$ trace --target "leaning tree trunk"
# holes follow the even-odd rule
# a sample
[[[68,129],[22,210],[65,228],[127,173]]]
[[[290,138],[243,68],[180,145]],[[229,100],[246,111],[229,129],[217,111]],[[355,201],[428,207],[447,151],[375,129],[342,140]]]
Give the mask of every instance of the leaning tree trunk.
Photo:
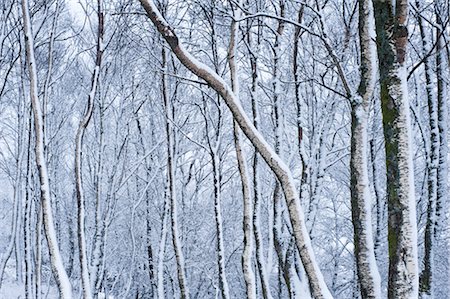
[[[273,150],[261,134],[254,126],[240,104],[235,95],[227,83],[215,72],[192,56],[184,47],[179,40],[175,32],[163,17],[155,5],[152,0],[140,0],[141,4],[150,19],[167,42],[174,53],[185,67],[208,83],[224,100],[241,129],[252,143],[275,174],[283,189],[298,250],[308,278],[312,294],[315,298],[332,298],[331,294],[326,284],[322,273],[316,261],[309,236],[305,226],[304,216],[291,172],[288,167]]]
[[[394,2],[379,0],[374,0],[374,10],[377,38],[380,79],[381,101],[386,158],[387,180],[388,225],[389,267],[388,298],[417,298],[418,292],[417,233],[413,166],[411,144],[411,128],[409,112],[409,102],[407,88],[407,77],[405,63],[408,33],[407,28],[408,0],[398,0]]]
[[[375,51],[372,39],[373,17],[371,0],[359,0],[359,33],[361,60],[361,77],[357,95],[352,99],[351,106],[351,118],[352,122],[351,129],[351,151],[350,170],[351,176],[350,183],[352,216],[352,220],[354,231],[355,256],[357,269],[358,281],[362,298],[381,298],[381,281],[376,262],[375,255],[372,228],[372,218],[371,216],[372,200],[369,183],[368,166],[368,110],[374,89],[375,79],[375,72],[376,66],[374,62]]]
[[[70,282],[63,264],[62,259],[57,241],[51,205],[51,199],[47,163],[45,158],[44,135],[43,116],[41,108],[41,103],[38,96],[37,71],[34,50],[34,37],[32,31],[32,27],[28,0],[22,0],[23,25],[26,47],[26,55],[30,79],[30,95],[34,118],[35,144],[35,157],[39,175],[42,208],[43,214],[43,220],[45,233],[48,244],[50,260],[53,272],[59,291],[61,298],[65,299],[72,298],[72,291]]]

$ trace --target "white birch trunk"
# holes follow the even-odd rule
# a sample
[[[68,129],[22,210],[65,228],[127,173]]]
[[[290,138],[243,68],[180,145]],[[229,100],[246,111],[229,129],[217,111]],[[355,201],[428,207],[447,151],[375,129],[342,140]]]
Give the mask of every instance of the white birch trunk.
[[[174,53],[183,64],[192,72],[204,80],[221,95],[232,113],[235,120],[275,174],[282,185],[289,212],[297,247],[308,277],[312,293],[317,298],[332,298],[322,274],[316,261],[309,236],[305,226],[304,216],[292,175],[288,167],[272,149],[261,134],[254,126],[248,117],[234,94],[230,88],[220,76],[188,53],[184,48],[173,30],[161,15],[154,3],[150,0],[139,0],[146,11],[148,16],[157,28],[160,33],[168,43]]]
[[[25,41],[26,45],[27,61],[30,78],[30,94],[34,117],[36,141],[35,148],[36,163],[38,167],[40,186],[44,228],[48,244],[50,259],[54,276],[62,299],[67,299],[72,298],[72,293],[71,284],[63,265],[59,247],[57,242],[52,210],[51,203],[49,180],[46,160],[45,156],[43,124],[43,118],[40,101],[38,97],[37,76],[37,72],[34,51],[34,38],[32,32],[32,28],[28,0],[22,0],[22,7]]]
[[[260,158],[258,153],[256,150],[253,157],[253,217],[253,230],[255,242],[256,260],[262,291],[263,298],[271,298],[270,284],[267,269],[271,269],[272,266],[271,257],[272,259],[273,229],[269,229],[269,241],[268,258],[271,262],[264,262],[264,243],[261,231],[261,206],[262,196],[260,190],[259,166]],[[257,130],[258,129],[259,121],[259,112],[256,92],[258,84],[258,69],[259,41],[258,39],[255,46],[253,43],[250,31],[248,34],[248,42],[249,48],[256,47],[256,50],[250,56],[250,60],[252,75],[252,82],[250,94],[251,100],[253,119],[253,124]],[[273,215],[273,209],[268,208],[270,215]],[[260,24],[258,24],[258,38],[259,40],[260,28]],[[271,216],[269,216],[269,224],[273,223]]]
[[[369,116],[368,111],[375,84],[376,65],[374,44],[372,40],[374,33],[374,26],[372,6],[372,1],[368,0],[359,0],[359,32],[361,63],[361,77],[357,96],[352,99],[351,156],[350,166],[351,172],[351,195],[352,219],[354,230],[354,235],[355,253],[359,286],[362,298],[381,298],[381,281],[375,257],[375,253],[372,229],[372,198],[370,190],[368,168],[368,120]]]
[[[162,81],[162,92],[166,115],[166,127],[167,149],[167,169],[170,206],[172,236],[172,240],[176,257],[178,281],[182,299],[189,299],[189,291],[186,279],[184,258],[181,241],[179,236],[178,219],[177,202],[175,186],[175,169],[174,144],[174,132],[172,122],[173,116],[171,112],[171,106],[169,102],[168,88],[166,70],[167,72],[167,57],[164,47],[162,53],[163,68]]]
[[[414,183],[414,171],[412,158],[411,125],[409,111],[410,107],[409,103],[407,83],[407,73],[405,63],[408,33],[407,27],[408,5],[408,0],[398,0],[394,3],[378,0],[373,0],[377,37],[379,69],[380,75],[381,102],[383,117],[383,126],[385,141],[387,180],[388,221],[389,265],[388,297],[391,299],[398,298],[418,298],[418,267],[417,244],[416,205]]]
[[[448,66],[445,73],[444,40],[440,33],[444,30],[442,16],[437,16],[437,22],[440,27],[436,32],[437,39],[436,48],[436,63],[438,119],[439,139],[439,160],[437,174],[437,182],[436,225],[434,233],[434,237],[437,242],[436,247],[439,253],[445,259],[440,259],[436,266],[436,273],[439,274],[439,278],[445,278],[444,287],[436,288],[435,297],[447,295],[450,288],[450,282],[449,278],[450,270],[450,253],[448,241],[441,237],[447,231],[448,233],[450,221],[447,214],[450,207],[448,203],[448,111],[448,84],[445,80],[445,74],[448,74]],[[438,0],[435,4],[435,9],[437,14],[439,13],[439,6],[442,2]]]
[[[83,298],[88,299],[92,298],[92,291],[89,272],[86,241],[85,230],[85,202],[82,179],[82,151],[84,133],[89,123],[93,113],[95,96],[97,91],[97,86],[99,78],[103,51],[103,37],[104,27],[102,7],[102,0],[97,0],[97,7],[98,27],[97,36],[97,50],[94,70],[91,81],[91,88],[88,96],[88,100],[85,114],[81,120],[77,131],[75,143],[75,168],[76,190],[76,194],[78,209],[77,217],[78,231],[78,239],[79,257],[80,261]]]
[[[242,186],[243,202],[243,220],[244,242],[244,249],[242,255],[242,265],[246,287],[247,299],[256,299],[256,284],[255,275],[253,269],[252,257],[254,252],[253,245],[253,207],[250,194],[250,186],[248,172],[246,162],[246,157],[243,151],[241,142],[241,133],[237,123],[233,120],[233,127],[235,147],[240,177]],[[236,40],[238,37],[238,24],[234,21],[232,21],[230,32],[230,39],[228,53],[228,61],[233,92],[239,97],[239,89],[237,69],[235,55],[236,57]],[[240,17],[238,13],[234,12],[235,17]]]
[[[165,299],[164,282],[164,260],[166,244],[167,236],[167,225],[169,214],[169,198],[168,200],[169,192],[169,188],[167,185],[166,192],[164,199],[164,206],[162,219],[161,234],[159,245],[158,255],[157,274],[157,289],[158,299]]]
[[[433,290],[432,286],[434,267],[433,263],[434,257],[434,232],[437,197],[439,157],[439,148],[440,146],[438,120],[438,106],[437,97],[433,94],[432,77],[432,67],[429,59],[425,56],[429,50],[428,42],[428,37],[423,24],[422,18],[419,15],[418,22],[422,43],[422,55],[424,55],[424,59],[426,90],[429,117],[430,143],[427,160],[428,176],[427,180],[428,194],[427,213],[424,240],[424,257],[423,262],[424,266],[419,278],[419,284],[421,296],[429,296],[433,297]],[[416,5],[419,10],[420,3],[416,0]]]

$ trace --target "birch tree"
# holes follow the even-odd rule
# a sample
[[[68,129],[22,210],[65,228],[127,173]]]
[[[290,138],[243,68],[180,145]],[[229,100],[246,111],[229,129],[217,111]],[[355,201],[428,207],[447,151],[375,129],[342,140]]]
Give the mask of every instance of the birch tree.
[[[65,299],[72,298],[72,293],[71,284],[63,265],[61,255],[57,241],[51,204],[50,190],[47,163],[45,156],[44,139],[44,130],[42,108],[41,103],[38,96],[37,73],[34,48],[34,40],[28,0],[22,0],[23,29],[26,47],[26,56],[30,81],[30,95],[34,119],[35,147],[35,157],[39,175],[40,189],[44,228],[49,250],[50,259],[54,276],[58,286],[61,298]]]
[[[380,78],[380,95],[382,111],[387,173],[388,231],[389,255],[389,271],[388,298],[416,298],[418,294],[418,271],[416,209],[412,155],[411,130],[405,61],[407,53],[407,40],[408,36],[407,21],[409,4],[407,0],[400,0],[393,2],[374,0],[374,11],[377,39],[377,48]]]
[[[140,0],[141,4],[149,17],[165,40],[166,40],[173,52],[184,65],[192,72],[203,79],[220,94],[232,113],[234,118],[238,123],[243,131],[275,174],[280,182],[284,192],[296,241],[296,245],[298,249],[309,280],[312,294],[317,298],[331,298],[331,296],[325,282],[322,274],[315,260],[315,257],[308,234],[306,230],[303,214],[291,173],[286,164],[273,151],[262,136],[253,125],[243,110],[241,105],[237,102],[236,97],[230,88],[219,75],[197,60],[186,51],[173,30],[163,17],[152,1]]]
[[[253,208],[250,189],[250,184],[246,157],[243,150],[241,132],[237,123],[233,120],[233,128],[235,147],[238,166],[242,186],[243,206],[243,219],[244,241],[244,249],[242,255],[242,266],[246,288],[247,298],[252,299],[256,299],[256,287],[255,274],[253,270],[253,255],[254,251],[253,244],[253,229],[254,225],[253,220]],[[238,36],[238,22],[232,21],[230,32],[230,39],[228,51],[228,61],[230,72],[232,91],[239,97],[239,85],[238,72],[236,64],[236,52]],[[233,14],[237,17],[240,15],[233,9]]]
[[[82,156],[83,136],[92,116],[94,105],[94,100],[97,90],[97,85],[101,68],[101,64],[104,47],[103,43],[104,19],[102,4],[102,0],[97,0],[97,15],[98,23],[97,40],[95,65],[91,81],[91,88],[88,97],[87,107],[84,115],[79,124],[76,136],[75,151],[75,167],[76,189],[76,193],[78,209],[78,242],[83,294],[84,298],[88,299],[92,298],[92,291],[90,282],[86,244],[85,227],[85,202],[82,179]]]
[[[352,219],[354,230],[354,236],[356,263],[359,283],[362,298],[381,298],[381,283],[375,258],[375,254],[373,240],[371,216],[372,199],[369,187],[368,162],[368,111],[375,84],[375,48],[372,41],[374,28],[373,21],[372,4],[370,0],[361,0],[359,3],[359,33],[361,64],[360,70],[361,76],[357,94],[352,100],[351,104],[352,108],[351,115],[352,122],[351,129],[351,159],[350,163],[351,177],[350,187],[351,193]]]

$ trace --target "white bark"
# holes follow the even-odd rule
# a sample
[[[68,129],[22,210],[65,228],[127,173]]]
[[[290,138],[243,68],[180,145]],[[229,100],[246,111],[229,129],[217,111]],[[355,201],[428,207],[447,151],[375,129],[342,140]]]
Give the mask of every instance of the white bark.
[[[48,244],[50,259],[54,276],[62,299],[67,299],[72,298],[72,291],[69,279],[63,265],[55,230],[51,202],[49,180],[47,167],[47,163],[45,158],[43,118],[40,101],[38,97],[37,77],[37,73],[34,50],[34,38],[32,32],[32,28],[28,0],[22,0],[22,7],[25,41],[26,45],[27,61],[30,78],[30,94],[33,111],[35,128],[35,158],[39,173],[40,186],[44,228]]]
[[[78,209],[78,223],[78,243],[81,272],[81,277],[83,294],[83,298],[88,299],[92,298],[92,290],[90,280],[85,231],[85,202],[82,179],[82,151],[84,133],[89,123],[93,113],[95,96],[97,91],[97,86],[100,72],[103,49],[103,22],[102,1],[98,0],[97,3],[98,28],[97,41],[97,50],[94,70],[91,81],[91,88],[89,93],[86,111],[79,124],[76,136],[75,145],[75,167],[76,193]]]
[[[389,259],[389,270],[388,297],[392,299],[397,298],[418,298],[418,266],[417,243],[416,203],[415,198],[413,156],[411,137],[412,131],[409,112],[410,108],[407,81],[407,73],[405,64],[408,38],[407,21],[409,4],[407,0],[397,0],[395,4],[379,0],[373,0],[377,38],[380,79],[381,101],[385,142],[387,177],[388,223]]]
[[[167,185],[166,192],[164,199],[164,205],[162,221],[161,234],[159,245],[158,255],[157,274],[157,289],[158,299],[165,299],[164,282],[164,260],[166,244],[167,234],[167,225],[169,214],[169,200],[168,198],[169,194],[169,190]]]
[[[299,202],[299,200],[292,175],[288,167],[271,148],[264,138],[251,122],[234,94],[230,88],[220,76],[188,53],[184,48],[173,30],[161,15],[153,1],[147,0],[139,0],[146,11],[148,16],[168,43],[179,60],[192,72],[204,80],[221,95],[244,133],[249,139],[276,175],[282,186],[286,199],[297,247],[308,277],[313,296],[317,298],[330,298],[332,297],[326,285],[325,281],[316,261],[309,236],[306,230],[303,212]]]
[[[352,216],[354,231],[355,254],[358,278],[362,298],[381,298],[381,281],[375,257],[375,253],[372,229],[372,198],[370,190],[368,168],[368,111],[375,84],[375,72],[376,68],[375,59],[375,51],[374,44],[372,40],[374,35],[374,24],[372,6],[371,0],[359,0],[359,33],[361,60],[361,78],[357,96],[352,99],[352,108],[351,165],[351,186]]]
[[[179,234],[178,221],[177,200],[175,186],[175,170],[174,143],[174,132],[172,122],[173,116],[171,112],[171,106],[169,102],[168,88],[166,71],[167,71],[167,59],[164,47],[162,51],[163,69],[164,71],[162,75],[162,91],[166,117],[166,127],[167,149],[167,164],[168,186],[170,205],[171,224],[172,234],[172,240],[176,257],[178,281],[182,299],[189,299],[189,291],[186,279],[184,258],[181,241]]]
[[[252,299],[256,299],[256,283],[252,260],[253,252],[253,220],[252,216],[253,208],[250,192],[250,186],[245,154],[242,148],[241,133],[237,123],[233,120],[233,127],[235,146],[239,172],[242,186],[243,204],[243,220],[244,242],[244,249],[242,255],[242,265],[246,287],[247,298]],[[239,88],[236,61],[236,40],[238,37],[238,24],[234,21],[232,21],[230,32],[230,39],[228,53],[228,61],[233,92],[238,96],[239,94]]]
[[[420,293],[425,296],[433,296],[433,290],[432,286],[434,267],[433,263],[434,257],[434,230],[436,219],[435,220],[437,197],[439,157],[440,146],[438,120],[438,101],[433,92],[432,79],[432,66],[429,58],[425,56],[429,50],[427,33],[420,15],[418,21],[422,43],[422,55],[424,55],[424,60],[426,91],[429,119],[430,143],[427,160],[428,175],[427,179],[428,191],[428,196],[426,224],[424,238],[424,257],[423,261],[424,267],[420,275]],[[416,0],[416,5],[419,10],[420,3]]]

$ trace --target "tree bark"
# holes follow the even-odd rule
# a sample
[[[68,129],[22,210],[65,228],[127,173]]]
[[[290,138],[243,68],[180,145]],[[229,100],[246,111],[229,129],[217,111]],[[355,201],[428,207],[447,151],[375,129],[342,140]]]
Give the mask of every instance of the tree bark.
[[[315,298],[330,298],[332,297],[326,285],[325,281],[316,261],[309,236],[305,226],[304,217],[292,175],[288,167],[272,149],[257,129],[253,125],[235,96],[231,89],[219,75],[208,67],[201,63],[185,50],[174,31],[165,20],[154,4],[151,0],[140,0],[141,4],[145,10],[148,16],[181,62],[186,67],[192,72],[204,80],[215,90],[219,93],[226,103],[235,119],[243,131],[261,155],[277,177],[283,189],[289,212],[297,247],[308,277],[312,293]]]
[[[369,0],[359,0],[359,32],[361,65],[360,69],[361,75],[357,96],[352,99],[351,106],[351,118],[352,122],[351,129],[351,138],[350,183],[352,215],[352,220],[354,231],[355,254],[359,286],[362,298],[381,298],[381,281],[376,262],[373,239],[372,226],[372,200],[369,183],[368,166],[368,110],[374,89],[375,81],[375,49],[372,40],[373,23],[372,2]]]
[[[426,86],[426,95],[428,107],[430,138],[430,146],[427,159],[428,176],[427,180],[428,194],[427,213],[424,240],[424,251],[423,268],[419,278],[419,290],[421,294],[431,296],[432,294],[432,280],[434,268],[433,266],[434,236],[434,230],[436,209],[437,197],[438,173],[439,161],[439,148],[440,146],[438,120],[438,104],[437,99],[432,90],[432,66],[428,57],[424,57],[425,78]],[[428,39],[421,16],[417,16],[417,20],[419,27],[422,43],[422,54],[426,55],[428,51]],[[420,3],[416,0],[416,7],[420,10]]]
[[[90,92],[89,92],[87,105],[85,113],[79,124],[76,136],[75,149],[75,165],[76,195],[78,211],[77,215],[78,233],[77,232],[80,264],[81,270],[81,280],[82,284],[83,298],[88,299],[92,298],[92,291],[91,287],[88,263],[85,229],[85,202],[82,179],[82,150],[84,133],[91,119],[93,113],[95,96],[97,91],[97,86],[99,78],[103,51],[104,18],[102,10],[102,0],[97,0],[97,7],[98,28],[97,35],[97,50],[94,71],[92,75]]]
[[[184,258],[181,242],[179,235],[178,220],[177,202],[175,186],[175,169],[174,146],[174,131],[172,127],[173,115],[171,112],[171,107],[169,101],[167,78],[166,74],[167,68],[167,55],[165,50],[163,47],[162,54],[162,59],[163,63],[162,67],[164,71],[162,75],[162,91],[166,117],[167,156],[167,163],[168,187],[170,206],[170,214],[172,234],[172,240],[176,257],[178,280],[182,299],[189,299],[189,291],[186,280]]]
[[[374,0],[374,10],[377,38],[381,96],[381,102],[385,143],[387,178],[388,226],[389,266],[388,298],[417,298],[418,294],[417,230],[416,219],[416,208],[411,143],[411,128],[409,112],[409,102],[407,88],[407,75],[405,65],[408,32],[407,28],[408,0],[397,0],[395,3],[381,0]]]
[[[241,134],[238,124],[233,120],[233,128],[235,148],[241,182],[243,201],[243,220],[244,242],[244,249],[242,255],[242,265],[246,290],[247,298],[252,299],[256,299],[256,287],[255,274],[253,270],[253,264],[252,259],[254,251],[253,246],[253,207],[250,192],[250,185],[248,171],[246,163],[246,157],[242,147]],[[239,99],[239,85],[237,73],[236,58],[235,60],[237,46],[236,41],[238,37],[238,24],[234,21],[232,21],[230,32],[230,39],[228,51],[228,60],[231,82],[233,91]]]
[[[35,157],[39,175],[44,228],[49,250],[50,259],[53,273],[62,299],[67,299],[72,298],[72,293],[71,284],[63,265],[59,247],[57,241],[51,205],[51,201],[47,162],[45,158],[43,118],[40,101],[38,96],[37,73],[34,49],[34,37],[32,31],[32,27],[28,0],[22,0],[22,8],[25,40],[26,46],[26,56],[30,79],[30,94],[34,118],[35,144]]]

